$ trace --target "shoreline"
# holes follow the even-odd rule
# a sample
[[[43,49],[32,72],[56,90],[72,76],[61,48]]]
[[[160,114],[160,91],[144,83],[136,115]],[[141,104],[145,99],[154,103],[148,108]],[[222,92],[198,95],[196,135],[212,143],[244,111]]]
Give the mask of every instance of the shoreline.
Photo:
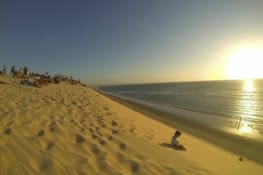
[[[97,89],[92,89],[100,94],[116,102],[153,119],[164,124],[177,129],[182,130],[182,131],[197,137],[210,143],[220,147],[233,153],[259,163],[263,166],[263,159],[261,155],[263,155],[262,142],[257,141],[252,139],[243,137],[233,134],[221,131],[217,129],[206,126],[193,122],[188,119],[182,118],[168,112],[158,110],[148,106],[141,104],[125,99],[105,93]]]

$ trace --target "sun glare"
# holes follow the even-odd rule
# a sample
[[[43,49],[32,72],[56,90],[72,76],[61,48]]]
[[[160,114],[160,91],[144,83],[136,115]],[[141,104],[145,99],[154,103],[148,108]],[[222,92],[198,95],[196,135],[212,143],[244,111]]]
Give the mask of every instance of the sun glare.
[[[229,58],[229,60],[227,68],[227,77],[231,79],[248,79],[259,78],[263,78],[263,51],[259,48],[241,48]]]
[[[244,83],[243,90],[246,92],[253,92],[255,90],[253,80],[245,80]]]
[[[250,133],[254,130],[247,124],[245,124],[241,127],[240,127],[238,131],[241,133]]]

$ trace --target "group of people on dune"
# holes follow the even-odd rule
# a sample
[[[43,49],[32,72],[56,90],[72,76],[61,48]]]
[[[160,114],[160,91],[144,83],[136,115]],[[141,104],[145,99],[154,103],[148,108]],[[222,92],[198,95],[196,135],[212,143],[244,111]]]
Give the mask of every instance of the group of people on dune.
[[[73,85],[75,85],[79,84],[83,86],[87,86],[79,80],[76,80],[72,78],[72,76],[69,77],[61,74],[57,74],[54,76],[53,77],[48,74],[48,72],[47,72],[44,74],[29,72],[27,67],[25,66],[20,67],[20,70],[17,70],[15,66],[12,66],[10,69],[10,76],[18,79],[22,79],[21,82],[21,84],[37,87],[41,87],[49,84],[50,83],[55,83],[57,84],[63,81],[66,81]],[[2,71],[0,71],[0,75],[5,75],[6,77],[7,73],[6,67],[4,64]]]

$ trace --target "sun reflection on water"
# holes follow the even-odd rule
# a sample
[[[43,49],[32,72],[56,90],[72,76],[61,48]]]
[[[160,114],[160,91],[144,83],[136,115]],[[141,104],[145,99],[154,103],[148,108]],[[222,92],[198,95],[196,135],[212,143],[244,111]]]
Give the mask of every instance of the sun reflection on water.
[[[241,133],[252,133],[253,129],[251,128],[249,124],[244,124],[237,130]]]
[[[242,110],[241,114],[237,117],[237,122],[236,127],[239,133],[242,134],[251,134],[254,132],[253,128],[253,124],[251,121],[251,119],[255,118],[256,114],[255,106],[257,105],[256,99],[254,99],[253,94],[254,90],[255,92],[255,87],[253,81],[254,80],[245,80],[243,85],[243,89],[242,98],[239,103],[240,109]]]

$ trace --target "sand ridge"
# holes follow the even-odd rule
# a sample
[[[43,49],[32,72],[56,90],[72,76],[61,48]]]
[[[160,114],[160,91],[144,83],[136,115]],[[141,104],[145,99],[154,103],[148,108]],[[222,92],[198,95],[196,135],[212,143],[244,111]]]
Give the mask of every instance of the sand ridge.
[[[239,157],[187,134],[183,134],[181,141],[187,148],[187,152],[174,150],[162,145],[169,142],[174,129],[158,122],[120,104],[104,96],[89,88],[71,85],[67,83],[51,84],[42,88],[27,87],[12,79],[0,78],[7,84],[0,84],[0,123],[1,127],[0,140],[0,174],[68,174],[72,175],[97,174],[182,174],[261,174],[263,167],[251,161],[246,160],[242,162],[238,161]]]

